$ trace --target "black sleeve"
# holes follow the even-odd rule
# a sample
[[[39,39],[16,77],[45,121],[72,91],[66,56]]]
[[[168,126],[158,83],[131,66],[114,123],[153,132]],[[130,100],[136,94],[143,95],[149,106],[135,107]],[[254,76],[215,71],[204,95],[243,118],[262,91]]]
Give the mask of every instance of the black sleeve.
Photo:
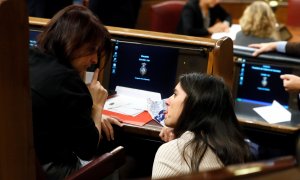
[[[286,46],[286,54],[294,56],[300,57],[300,43],[298,42],[288,42]]]
[[[98,146],[99,134],[97,129],[91,117],[92,106],[93,104],[92,99],[88,90],[86,86],[82,80],[78,77],[79,78],[67,78],[63,81],[62,85],[60,103],[64,105],[61,112],[65,119],[68,124],[66,126],[66,131],[66,135],[69,140],[69,145],[72,149],[75,154],[82,159],[87,160],[91,159],[95,154]]]
[[[178,33],[187,35],[196,36],[205,36],[209,34],[206,28],[204,28],[203,22],[203,18],[199,16],[200,13],[201,15],[201,12],[196,12],[199,11],[197,8],[193,7],[193,5],[189,4],[187,4],[183,9],[182,11],[180,25],[179,25],[180,27],[179,28],[181,32]],[[197,15],[198,14],[198,17]]]
[[[213,11],[212,16],[216,16],[215,17],[211,19],[215,19],[213,23],[213,25],[216,21],[216,19],[218,19],[222,21],[222,22],[225,21],[229,22],[230,26],[232,23],[232,19],[230,15],[230,14],[227,13],[220,5],[221,4],[217,4],[213,9]]]

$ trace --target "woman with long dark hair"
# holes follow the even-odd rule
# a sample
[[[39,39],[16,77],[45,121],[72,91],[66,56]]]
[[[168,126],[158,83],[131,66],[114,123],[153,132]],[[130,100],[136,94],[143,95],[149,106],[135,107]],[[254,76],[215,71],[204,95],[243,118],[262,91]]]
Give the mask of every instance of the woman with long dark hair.
[[[234,112],[232,99],[230,91],[223,81],[210,75],[196,73],[186,74],[181,76],[179,82],[175,88],[174,93],[166,102],[167,106],[165,117],[165,122],[166,126],[173,128],[173,132],[176,139],[170,141],[162,145],[157,152],[154,161],[152,175],[153,179],[184,174],[218,168],[228,165],[246,162],[251,158],[249,147],[245,141],[240,129],[236,116]],[[161,132],[161,137],[165,134]]]

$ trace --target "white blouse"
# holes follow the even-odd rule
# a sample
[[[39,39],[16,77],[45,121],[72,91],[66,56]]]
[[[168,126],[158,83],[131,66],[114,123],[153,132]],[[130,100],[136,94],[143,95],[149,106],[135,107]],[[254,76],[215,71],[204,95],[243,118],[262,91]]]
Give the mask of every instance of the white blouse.
[[[192,150],[189,145],[186,150],[187,151],[186,156],[187,160],[189,164],[183,159],[181,152],[183,151],[184,145],[194,137],[194,133],[187,131],[180,137],[164,144],[160,146],[160,147],[156,153],[153,166],[152,173],[152,179],[156,179],[187,174],[191,173],[190,165],[190,161]],[[214,169],[220,168],[224,166],[215,153],[208,147],[204,155],[199,167],[199,171],[209,170]]]

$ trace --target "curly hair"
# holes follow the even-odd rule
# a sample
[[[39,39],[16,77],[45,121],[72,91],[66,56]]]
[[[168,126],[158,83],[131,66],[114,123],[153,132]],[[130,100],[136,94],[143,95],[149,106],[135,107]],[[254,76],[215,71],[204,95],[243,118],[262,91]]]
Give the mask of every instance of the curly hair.
[[[261,38],[272,38],[278,41],[279,37],[279,36],[276,29],[276,22],[277,24],[276,18],[271,8],[266,2],[262,1],[256,1],[248,5],[239,21],[242,31],[245,35],[250,35]]]

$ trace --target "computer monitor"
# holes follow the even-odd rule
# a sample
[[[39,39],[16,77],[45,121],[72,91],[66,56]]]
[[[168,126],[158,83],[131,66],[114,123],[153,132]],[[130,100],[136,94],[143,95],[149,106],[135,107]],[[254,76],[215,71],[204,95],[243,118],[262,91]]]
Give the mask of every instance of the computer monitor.
[[[289,94],[285,90],[283,86],[282,80],[280,79],[280,75],[285,74],[292,74],[292,69],[288,67],[265,64],[261,64],[252,62],[247,62],[246,58],[244,58],[241,66],[238,78],[237,90],[237,94],[236,101],[241,102],[245,102],[263,106],[264,105],[271,105],[274,100],[278,101],[282,105],[288,108],[289,102]]]
[[[192,72],[206,72],[208,55],[196,48],[195,49],[169,45],[148,43],[144,43],[133,41],[119,40],[113,39],[113,52],[111,56],[111,61],[109,65],[109,72],[105,78],[109,80],[106,87],[110,90],[114,90],[116,86],[121,86],[138,89],[161,93],[162,98],[166,98],[172,95],[175,84],[176,86],[178,76],[183,73]]]
[[[29,47],[36,47],[37,45],[37,37],[41,32],[40,30],[32,29],[30,29],[29,32]]]
[[[242,53],[240,49],[234,51],[236,64],[235,83],[233,91],[235,100],[235,111],[238,116],[242,117],[246,117],[249,119],[263,120],[252,108],[271,105],[275,99],[278,102],[283,106],[293,112],[298,112],[298,93],[285,91],[282,79],[280,79],[280,75],[285,74],[291,74],[300,75],[300,68],[295,63],[298,58],[288,57],[277,53],[265,54],[261,57],[252,57],[253,49],[249,49],[245,48]]]

